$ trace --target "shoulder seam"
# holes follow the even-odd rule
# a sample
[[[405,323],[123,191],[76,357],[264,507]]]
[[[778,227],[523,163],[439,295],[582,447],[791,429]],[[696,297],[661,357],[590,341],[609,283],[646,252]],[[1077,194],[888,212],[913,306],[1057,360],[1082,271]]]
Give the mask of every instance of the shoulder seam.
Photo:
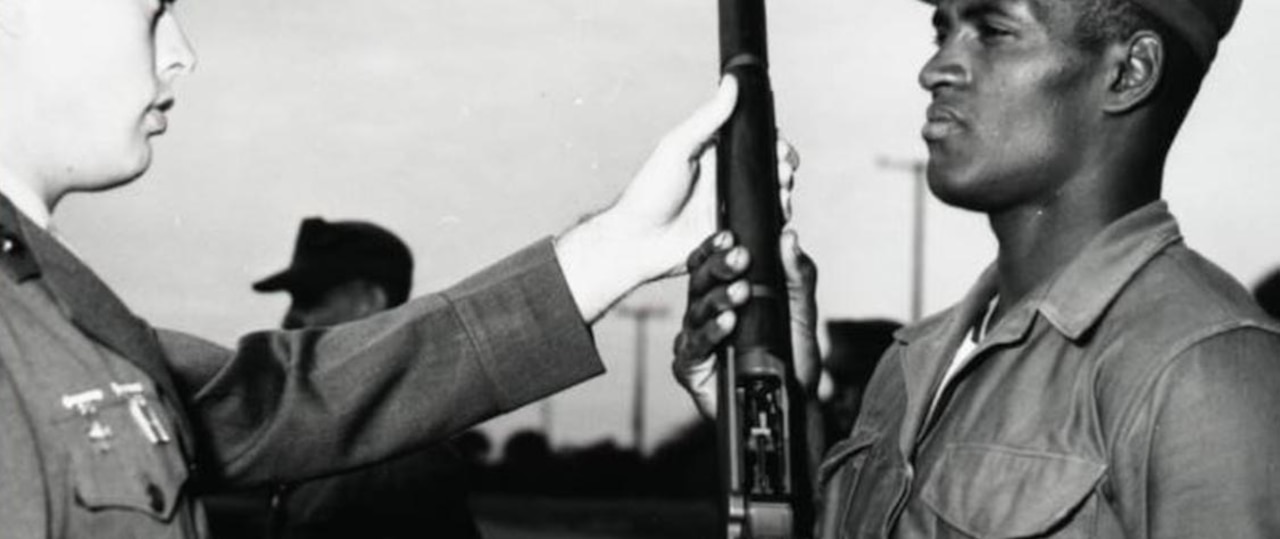
[[[1187,335],[1176,341],[1168,348],[1169,352],[1163,355],[1153,368],[1144,371],[1136,391],[1130,393],[1131,397],[1125,402],[1112,438],[1106,440],[1107,452],[1108,456],[1114,455],[1115,441],[1131,430],[1140,404],[1148,401],[1156,385],[1190,348],[1209,339],[1238,330],[1254,329],[1274,333],[1274,329],[1251,320],[1232,320],[1218,323]],[[1099,376],[1106,365],[1099,365]]]

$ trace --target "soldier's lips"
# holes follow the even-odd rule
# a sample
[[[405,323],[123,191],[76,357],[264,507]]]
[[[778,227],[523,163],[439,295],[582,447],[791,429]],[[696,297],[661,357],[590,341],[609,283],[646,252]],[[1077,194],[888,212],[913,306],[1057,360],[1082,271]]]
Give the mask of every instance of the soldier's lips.
[[[166,115],[161,111],[157,109],[149,109],[145,116],[145,126],[148,133],[153,134],[163,134],[167,129],[168,121]]]
[[[167,130],[168,122],[166,113],[175,105],[176,101],[172,93],[165,91],[161,91],[144,114],[144,122],[146,130],[150,134],[162,134]]]
[[[936,103],[929,106],[926,113],[926,121],[921,131],[922,137],[928,142],[940,141],[953,135],[962,129],[964,125],[962,118],[956,111],[944,105]]]

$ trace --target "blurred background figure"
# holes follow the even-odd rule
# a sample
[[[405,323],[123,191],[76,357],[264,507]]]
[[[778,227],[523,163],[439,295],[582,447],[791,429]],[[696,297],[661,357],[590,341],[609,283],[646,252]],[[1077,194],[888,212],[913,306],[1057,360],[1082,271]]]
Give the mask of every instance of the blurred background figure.
[[[895,331],[902,327],[901,323],[884,319],[845,319],[827,321],[827,330],[830,352],[823,358],[822,375],[819,387],[819,396],[824,412],[824,425],[827,442],[834,442],[848,437],[853,424],[858,415],[865,388],[880,358],[893,342]]]
[[[412,254],[402,240],[387,230],[371,223],[355,221],[328,222],[314,217],[303,220],[298,235],[292,260],[289,267],[254,284],[253,289],[259,292],[287,291],[291,297],[291,304],[281,325],[287,329],[333,325],[356,320],[402,304],[408,299],[412,285],[413,263]]]
[[[466,464],[453,446],[445,444],[349,473],[296,484],[277,485],[265,492],[241,495],[229,510],[218,510],[228,504],[209,504],[214,535],[220,538],[246,537],[246,532],[275,539],[365,538],[376,539],[424,538],[469,539],[480,537],[468,501]],[[412,287],[413,258],[409,249],[397,236],[377,225],[358,221],[328,221],[313,217],[302,221],[289,267],[252,285],[259,292],[286,291],[292,300],[281,325],[287,329],[327,326],[357,320],[405,303]]]
[[[1267,314],[1274,318],[1280,319],[1280,269],[1275,269],[1269,273],[1254,287],[1253,292],[1254,297]]]

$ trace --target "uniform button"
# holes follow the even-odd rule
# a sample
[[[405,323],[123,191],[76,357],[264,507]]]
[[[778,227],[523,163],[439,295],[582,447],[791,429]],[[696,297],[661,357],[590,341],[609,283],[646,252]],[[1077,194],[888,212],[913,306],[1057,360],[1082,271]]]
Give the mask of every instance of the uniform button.
[[[7,254],[12,254],[16,249],[16,243],[13,239],[6,237],[0,239],[0,253]]]
[[[146,493],[149,499],[150,507],[152,510],[158,513],[163,511],[165,507],[165,502],[164,495],[158,486],[153,483],[147,485]]]

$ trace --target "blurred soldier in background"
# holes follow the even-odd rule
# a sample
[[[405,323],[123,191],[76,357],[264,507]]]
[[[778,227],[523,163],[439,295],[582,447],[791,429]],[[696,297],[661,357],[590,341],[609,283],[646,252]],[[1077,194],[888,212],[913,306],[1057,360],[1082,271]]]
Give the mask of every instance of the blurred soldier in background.
[[[269,538],[306,539],[365,537],[372,539],[407,539],[416,538],[469,539],[480,537],[468,501],[466,466],[449,442],[343,474],[293,484],[277,485],[262,492],[210,499],[210,523],[215,536],[229,539],[265,529]],[[289,267],[253,285],[258,292],[287,291],[292,299],[281,326],[287,329],[322,327],[354,321],[403,304],[411,294],[414,266],[413,257],[407,245],[387,229],[362,221],[328,221],[310,217],[301,223]]]
[[[1274,318],[1280,319],[1280,270],[1274,270],[1269,273],[1259,282],[1255,286],[1253,290],[1254,298],[1267,313]]]
[[[893,343],[893,333],[903,325],[894,321],[879,319],[847,319],[827,321],[828,351],[823,357],[818,393],[823,415],[826,439],[833,440],[839,439],[849,432],[858,415],[867,384],[881,356]]]

